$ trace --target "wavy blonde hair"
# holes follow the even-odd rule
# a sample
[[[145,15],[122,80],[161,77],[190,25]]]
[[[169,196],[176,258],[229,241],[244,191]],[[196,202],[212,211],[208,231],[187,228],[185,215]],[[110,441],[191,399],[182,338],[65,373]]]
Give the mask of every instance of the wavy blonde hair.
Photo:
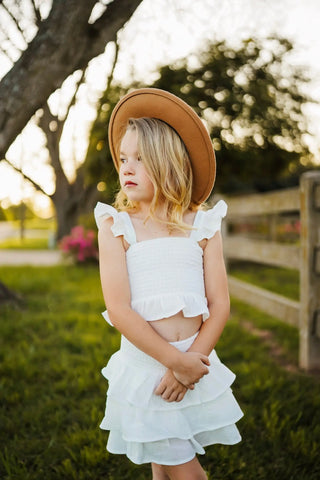
[[[169,231],[175,228],[185,231],[192,228],[183,221],[183,215],[187,209],[196,210],[196,206],[192,201],[192,172],[190,159],[184,143],[174,129],[164,122],[158,119],[142,117],[129,119],[126,130],[136,130],[138,139],[138,152],[154,187],[154,196],[150,206],[149,216],[168,225]],[[128,199],[124,192],[120,190],[116,198],[115,205],[117,209],[132,212],[139,210],[139,204]],[[164,208],[168,221],[163,221],[156,216],[156,210],[160,203]]]

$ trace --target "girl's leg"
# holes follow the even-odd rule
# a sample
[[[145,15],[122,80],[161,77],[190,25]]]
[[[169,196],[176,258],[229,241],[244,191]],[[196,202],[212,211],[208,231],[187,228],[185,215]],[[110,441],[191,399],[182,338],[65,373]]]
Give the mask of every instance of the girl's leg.
[[[151,464],[152,468],[152,472],[153,476],[152,475],[152,480],[170,480],[170,477],[166,474],[163,466],[153,463]]]
[[[163,466],[164,470],[168,476],[170,480],[207,480],[207,476],[205,472],[201,466],[196,456],[194,459],[186,463],[180,465],[170,466]]]

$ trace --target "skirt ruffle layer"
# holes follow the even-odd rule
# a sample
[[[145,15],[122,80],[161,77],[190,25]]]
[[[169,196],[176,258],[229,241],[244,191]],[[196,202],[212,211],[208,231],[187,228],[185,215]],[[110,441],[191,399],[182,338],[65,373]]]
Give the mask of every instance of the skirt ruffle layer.
[[[109,383],[105,416],[102,421],[100,427],[110,431],[107,448],[111,453],[126,454],[130,460],[137,464],[154,462],[159,464],[172,465],[184,463],[192,459],[196,453],[203,454],[205,446],[218,443],[225,444],[234,444],[240,441],[241,437],[235,424],[243,415],[241,410],[233,395],[230,387],[236,377],[219,359],[214,350],[210,356],[209,374],[204,376],[196,385],[194,390],[188,390],[182,401],[169,403],[153,393],[166,370],[164,366],[138,349],[123,337],[121,343],[121,349],[112,356],[108,364],[102,371]],[[185,350],[191,346],[187,344]]]

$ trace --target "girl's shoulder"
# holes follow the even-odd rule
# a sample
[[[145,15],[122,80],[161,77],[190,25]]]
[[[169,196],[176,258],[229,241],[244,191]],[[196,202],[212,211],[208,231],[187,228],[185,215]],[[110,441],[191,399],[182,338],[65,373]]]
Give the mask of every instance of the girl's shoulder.
[[[220,200],[215,206],[209,209],[205,210],[198,210],[195,218],[194,225],[194,230],[193,234],[194,238],[198,241],[205,239],[209,239],[214,236],[216,232],[221,230],[221,226],[222,220],[226,215],[227,211],[227,206],[226,201]]]
[[[94,210],[94,214],[96,222],[99,230],[103,225],[107,219],[112,219],[111,231],[115,237],[123,236],[127,243],[131,244],[135,242],[135,233],[132,226],[128,213],[124,211],[120,212],[110,205],[100,202],[98,202]]]
[[[115,219],[118,217],[119,213],[113,206],[100,202],[98,202],[94,209],[94,215],[96,223],[99,229],[102,225],[104,220],[108,218],[112,218]]]

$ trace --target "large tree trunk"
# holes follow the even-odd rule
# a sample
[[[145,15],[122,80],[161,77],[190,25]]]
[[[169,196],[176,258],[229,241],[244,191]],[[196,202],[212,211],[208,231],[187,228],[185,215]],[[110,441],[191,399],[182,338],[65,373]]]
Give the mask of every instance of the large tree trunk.
[[[47,19],[41,23],[38,33],[18,60],[0,83],[0,160],[4,157],[7,150],[16,137],[23,129],[31,117],[45,102],[48,98],[63,82],[68,76],[78,69],[84,69],[90,60],[103,52],[108,42],[114,40],[119,29],[126,23],[142,0],[115,0],[108,5],[106,10],[98,20],[91,24],[88,23],[92,10],[97,0],[53,0],[52,9]]]
[[[93,207],[97,200],[97,190],[95,185],[85,186],[84,176],[80,167],[77,173],[76,180],[72,183],[67,183],[66,177],[62,176],[60,182],[57,176],[56,191],[51,197],[55,207],[57,220],[57,230],[56,239],[59,241],[64,236],[70,233],[71,229],[77,224],[79,216],[80,215],[88,211],[92,211]]]
[[[71,230],[77,223],[79,215],[79,212],[76,204],[72,202],[65,203],[62,199],[57,198],[55,202],[55,206],[57,222],[57,226],[56,239],[57,241],[61,240],[64,236],[69,234]]]

